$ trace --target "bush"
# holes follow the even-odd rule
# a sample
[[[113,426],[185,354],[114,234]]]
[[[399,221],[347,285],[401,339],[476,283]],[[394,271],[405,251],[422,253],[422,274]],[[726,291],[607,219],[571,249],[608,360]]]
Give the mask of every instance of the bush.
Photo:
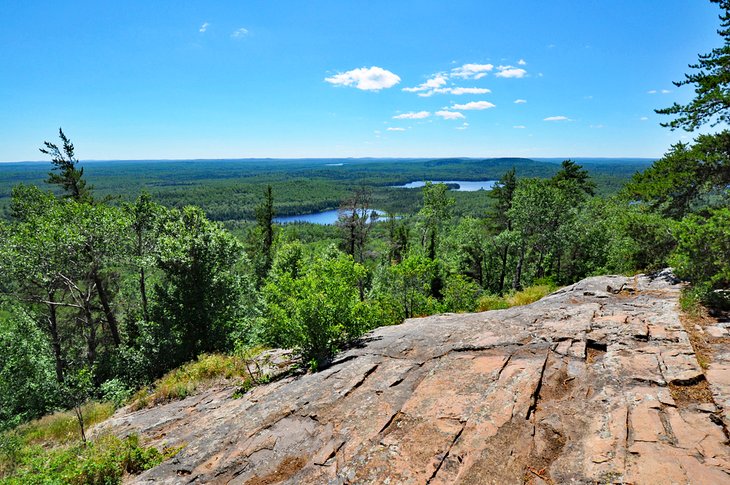
[[[523,290],[510,295],[507,297],[507,301],[510,307],[530,304],[539,300],[553,291],[555,287],[548,285],[537,285],[528,287]]]
[[[128,388],[120,379],[114,378],[103,383],[100,387],[100,393],[101,391],[103,401],[110,402],[117,408],[121,407],[133,393],[132,389]]]
[[[709,290],[727,288],[730,284],[730,209],[723,208],[708,212],[710,216],[706,218],[695,215],[690,215],[684,218],[678,225],[676,229],[677,237],[677,246],[670,259],[670,263],[674,268],[676,274],[681,278],[687,278],[697,285],[704,285],[707,289],[707,297],[711,296]]]
[[[366,278],[366,270],[349,256],[333,248],[327,248],[306,261],[297,260],[292,264],[282,264],[282,257],[275,260],[270,281],[264,286],[265,318],[259,322],[267,327],[261,333],[267,345],[300,348],[304,362],[313,362],[313,367],[318,367],[329,359],[340,349],[373,327],[370,317],[373,313],[367,304],[361,301],[358,286]]]
[[[446,311],[455,312],[473,312],[477,305],[477,299],[481,291],[479,285],[472,280],[460,274],[453,274],[448,277],[443,292],[443,301]]]
[[[478,312],[485,311],[510,308],[510,307],[526,305],[536,302],[556,289],[555,285],[549,284],[542,284],[528,287],[521,291],[511,293],[504,297],[500,297],[495,295],[484,295],[478,300],[477,305]]]
[[[124,474],[136,474],[153,467],[175,454],[179,450],[166,450],[163,454],[155,448],[146,448],[141,445],[137,436],[133,435],[122,440],[114,436],[108,435],[91,442],[65,447],[48,449],[35,445],[27,445],[14,455],[15,462],[10,466],[0,467],[0,476],[6,484],[39,484],[52,483],[104,485],[121,483]]]
[[[477,302],[477,311],[480,312],[494,310],[505,309],[510,307],[509,303],[502,297],[495,295],[487,294],[480,297]]]

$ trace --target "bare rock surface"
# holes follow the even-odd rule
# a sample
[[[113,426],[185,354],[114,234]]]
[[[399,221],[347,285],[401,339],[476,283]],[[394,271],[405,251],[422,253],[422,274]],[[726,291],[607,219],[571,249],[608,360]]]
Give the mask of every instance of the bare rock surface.
[[[476,314],[449,314],[409,320],[402,325],[380,328],[364,337],[362,345],[341,354],[329,368],[314,374],[287,378],[255,388],[239,399],[232,398],[233,388],[213,389],[184,400],[135,412],[120,412],[102,426],[115,434],[139,433],[152,445],[184,446],[176,457],[133,479],[137,483],[238,483],[242,484],[303,483],[477,484],[548,483],[730,484],[730,458],[724,406],[730,406],[730,364],[724,359],[704,375],[676,309],[679,287],[668,275],[652,278],[642,275],[632,278],[612,276],[590,278],[563,289],[531,305]]]

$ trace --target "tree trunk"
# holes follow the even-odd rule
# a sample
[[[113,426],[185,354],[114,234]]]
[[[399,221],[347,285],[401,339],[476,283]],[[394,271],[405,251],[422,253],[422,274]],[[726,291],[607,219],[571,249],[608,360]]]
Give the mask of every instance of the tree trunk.
[[[90,301],[84,307],[84,314],[86,321],[87,360],[89,365],[92,369],[96,359],[96,349],[97,345],[96,332],[96,327],[90,307]]]
[[[64,382],[64,366],[62,358],[60,338],[58,331],[56,305],[48,305],[49,310],[48,321],[48,325],[51,338],[51,342],[54,355],[56,378],[59,383]],[[53,293],[48,293],[49,301],[53,301]]]
[[[501,259],[501,267],[499,283],[499,292],[498,290],[499,295],[503,295],[504,291],[504,283],[506,276],[506,269],[509,252],[509,245],[507,244],[504,248]]]
[[[146,280],[144,267],[140,267],[140,276],[139,280],[143,314],[143,318],[145,322],[149,322],[148,305],[148,301],[146,293]]]
[[[104,285],[96,270],[94,270],[93,277],[99,296],[110,331],[115,348],[119,346],[121,342],[116,318],[110,305],[108,296]]]
[[[524,261],[525,251],[525,245],[523,242],[520,249],[520,254],[513,281],[512,288],[516,291],[521,289],[521,275]]]
[[[87,439],[86,439],[84,422],[83,413],[81,405],[78,405],[74,407],[75,414],[79,423],[81,436],[83,444],[86,444]]]

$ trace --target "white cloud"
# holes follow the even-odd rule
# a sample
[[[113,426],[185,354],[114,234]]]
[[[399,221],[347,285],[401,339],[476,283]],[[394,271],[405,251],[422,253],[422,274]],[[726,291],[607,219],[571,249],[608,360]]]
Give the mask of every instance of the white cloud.
[[[491,90],[486,88],[479,88],[473,87],[469,88],[463,87],[456,87],[454,88],[446,88],[448,93],[455,95],[472,94],[486,94],[491,93]]]
[[[492,108],[496,106],[488,101],[475,101],[464,104],[455,104],[449,109],[456,110],[482,110]]]
[[[231,34],[231,37],[237,39],[242,38],[248,35],[249,31],[245,28],[240,28],[236,30]]]
[[[605,127],[606,126],[602,124],[599,124],[595,125],[590,125],[589,127],[593,129],[601,129]]]
[[[551,116],[543,119],[545,120],[543,121],[571,121],[568,117],[564,116]]]
[[[461,126],[456,127],[457,130],[464,130],[468,129],[469,125],[469,123],[468,122],[464,122]]]
[[[207,28],[210,24],[208,22],[204,22],[200,28],[199,31],[201,33],[205,33],[207,29]]]
[[[671,90],[663,89],[661,91],[662,94],[667,94],[671,93]]]
[[[524,129],[527,127],[523,125],[516,125],[512,127],[515,129]]]
[[[401,132],[406,131],[405,128],[397,127],[389,127],[388,126],[387,131],[397,132]]]
[[[642,121],[647,121],[648,119],[648,117],[644,116],[639,119]]]
[[[446,120],[465,119],[465,117],[462,113],[444,110],[439,111],[435,112],[435,115],[440,117]]]
[[[491,93],[491,90],[484,88],[478,88],[474,87],[470,88],[460,87],[449,87],[447,88],[438,88],[432,89],[428,91],[422,92],[417,92],[418,96],[423,97],[429,97],[435,94],[451,94],[455,95],[472,94],[484,94]],[[412,88],[408,88],[403,91],[414,89]]]
[[[657,90],[651,90],[646,93],[648,94],[656,94],[657,92]]]
[[[499,66],[498,71],[495,75],[496,77],[507,78],[520,78],[524,77],[528,72],[524,69],[520,68],[516,68],[513,66],[506,65],[508,66]]]
[[[413,112],[403,113],[392,117],[395,119],[422,119],[426,118],[430,116],[430,112],[426,111],[422,111],[418,112]]]
[[[480,79],[488,74],[487,73],[493,70],[494,66],[491,64],[464,64],[463,66],[451,69],[451,76],[454,77],[466,79]]]
[[[518,65],[523,66],[527,64],[525,60],[524,59],[521,59],[518,61]]]
[[[430,91],[438,88],[446,84],[447,80],[446,76],[442,74],[437,74],[423,83],[415,87],[403,88],[403,91],[408,92],[419,92]]]
[[[523,104],[527,103],[527,100],[523,99],[516,99],[514,102],[514,104]]]
[[[400,77],[389,71],[376,66],[368,68],[358,68],[326,78],[325,81],[334,85],[343,86],[352,86],[358,89],[363,90],[377,91],[385,88],[389,88],[400,82]]]

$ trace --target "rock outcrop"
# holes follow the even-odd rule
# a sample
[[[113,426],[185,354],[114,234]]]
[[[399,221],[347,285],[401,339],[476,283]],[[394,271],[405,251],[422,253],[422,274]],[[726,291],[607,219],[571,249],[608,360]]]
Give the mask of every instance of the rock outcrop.
[[[174,403],[131,413],[120,412],[103,426],[116,434],[139,433],[152,445],[184,446],[176,457],[133,479],[140,483],[349,483],[476,484],[547,483],[730,484],[730,450],[726,428],[730,409],[730,366],[725,361],[703,373],[676,307],[680,287],[668,277],[594,277],[565,288],[532,305],[476,314],[449,314],[409,320],[401,325],[377,329],[365,337],[361,345],[340,355],[330,367],[318,373],[286,378],[257,388],[235,400],[232,388],[216,389]]]

